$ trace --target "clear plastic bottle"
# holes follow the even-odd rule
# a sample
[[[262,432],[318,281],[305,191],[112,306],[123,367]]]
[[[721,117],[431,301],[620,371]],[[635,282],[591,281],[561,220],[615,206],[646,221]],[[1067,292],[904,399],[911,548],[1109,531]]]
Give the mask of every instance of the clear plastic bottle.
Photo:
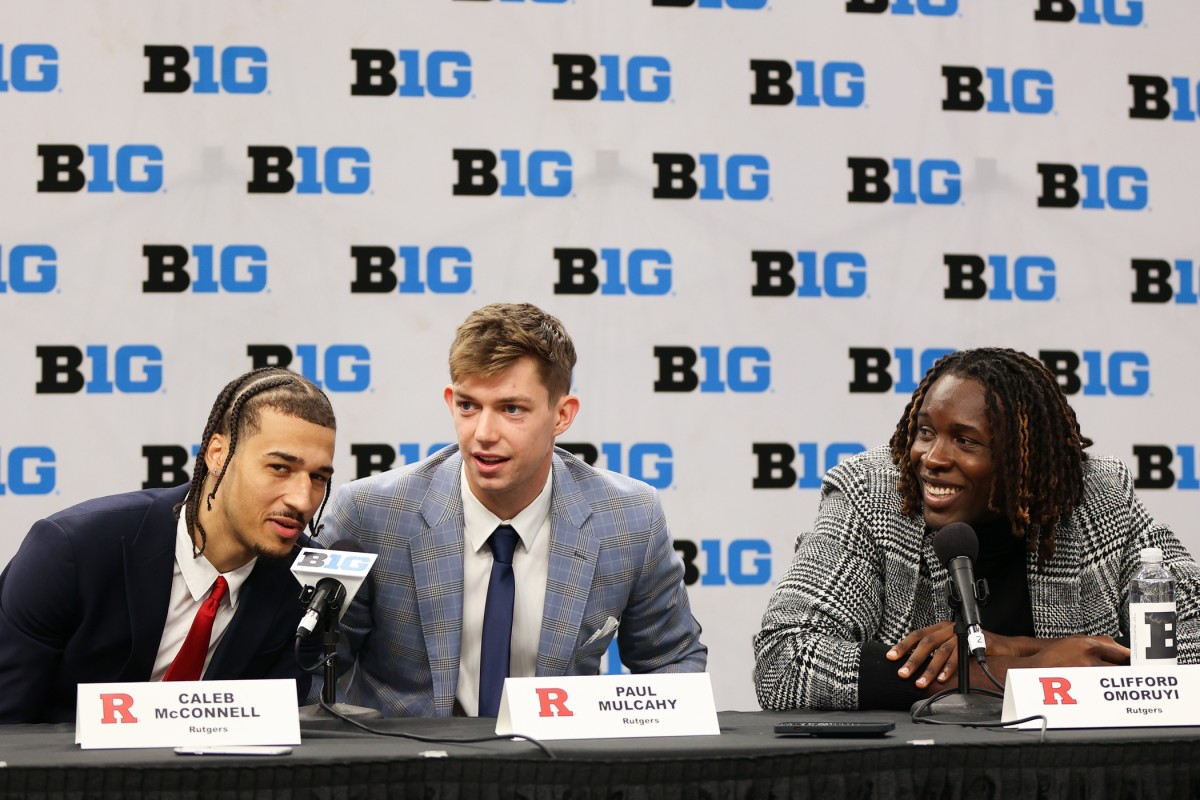
[[[1175,579],[1163,562],[1161,549],[1152,547],[1141,550],[1141,566],[1131,581],[1129,589],[1129,607],[1131,664],[1170,665],[1177,663]]]

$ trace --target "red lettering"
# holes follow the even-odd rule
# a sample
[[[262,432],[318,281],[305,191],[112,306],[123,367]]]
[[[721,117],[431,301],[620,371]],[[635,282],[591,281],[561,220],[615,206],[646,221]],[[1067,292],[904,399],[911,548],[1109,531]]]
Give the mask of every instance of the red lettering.
[[[540,708],[539,717],[564,716],[573,716],[573,712],[568,709],[565,704],[568,695],[563,689],[549,688],[539,688],[535,690],[539,699]]]
[[[139,721],[131,712],[133,700],[131,695],[120,693],[101,694],[103,709],[102,724],[125,723],[135,723]]]
[[[1064,704],[1071,705],[1078,703],[1068,692],[1071,687],[1070,682],[1062,678],[1044,677],[1039,679],[1043,687],[1044,696],[1043,705],[1050,705]]]

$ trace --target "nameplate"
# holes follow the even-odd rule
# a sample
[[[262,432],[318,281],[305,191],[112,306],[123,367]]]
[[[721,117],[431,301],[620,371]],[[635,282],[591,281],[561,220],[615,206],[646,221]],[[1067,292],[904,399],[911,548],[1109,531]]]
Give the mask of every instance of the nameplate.
[[[719,735],[710,677],[707,673],[509,678],[504,685],[496,731],[497,735],[522,734],[545,740],[563,739]]]
[[[267,680],[193,681],[88,684],[79,684],[77,691],[76,742],[84,749],[156,748],[197,745],[299,744],[301,740],[295,679],[275,679]]]
[[[1186,726],[1200,725],[1200,665],[1170,665],[1158,667],[1140,665],[1136,667],[1109,667],[1010,669],[1007,673],[1002,720],[1013,720],[1034,715],[1045,716],[1047,728],[1088,728]],[[1019,725],[1026,729],[1040,727],[1040,720]]]

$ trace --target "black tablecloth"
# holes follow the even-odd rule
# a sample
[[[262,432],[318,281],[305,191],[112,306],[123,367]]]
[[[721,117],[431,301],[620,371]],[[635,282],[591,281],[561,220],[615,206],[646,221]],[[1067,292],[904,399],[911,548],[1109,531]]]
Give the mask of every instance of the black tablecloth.
[[[495,741],[475,744],[425,743],[367,734],[339,723],[302,724],[302,743],[288,757],[176,756],[170,749],[82,751],[75,745],[72,725],[0,725],[0,796],[39,798],[271,798],[559,798],[832,798],[1104,798],[1200,799],[1200,728],[1048,731],[1042,741],[1038,732],[933,726],[911,722],[906,714],[722,713],[719,736],[546,742],[553,759],[525,741]],[[868,739],[777,738],[771,726],[782,719],[891,718],[897,728],[885,737]],[[377,720],[383,729],[434,737],[467,738],[492,734],[494,720]]]

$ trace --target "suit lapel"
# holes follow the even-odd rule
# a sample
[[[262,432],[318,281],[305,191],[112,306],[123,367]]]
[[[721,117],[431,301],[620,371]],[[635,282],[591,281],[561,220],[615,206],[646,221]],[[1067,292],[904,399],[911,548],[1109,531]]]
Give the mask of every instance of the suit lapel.
[[[426,650],[430,666],[435,706],[446,714],[453,707],[457,684],[461,646],[464,580],[463,576],[464,526],[460,482],[461,456],[455,455],[447,459],[439,468],[422,503],[422,514],[428,527],[413,538],[411,555],[416,598]]]
[[[280,604],[285,603],[298,603],[300,587],[287,568],[274,568],[260,559],[240,589],[237,608],[204,674],[211,679],[235,679],[243,675],[252,658],[263,650],[264,644],[283,622],[280,617]]]
[[[555,454],[553,462],[553,482],[551,512],[551,535],[547,584],[537,662],[537,676],[564,675],[573,662],[582,619],[592,587],[599,550],[599,540],[581,530],[592,511],[579,486],[560,457]]]
[[[130,655],[122,674],[126,680],[147,680],[152,673],[166,619],[174,570],[174,555],[177,523],[173,514],[173,506],[184,499],[186,488],[162,494],[152,505],[134,535],[122,538],[126,590],[131,636]]]

